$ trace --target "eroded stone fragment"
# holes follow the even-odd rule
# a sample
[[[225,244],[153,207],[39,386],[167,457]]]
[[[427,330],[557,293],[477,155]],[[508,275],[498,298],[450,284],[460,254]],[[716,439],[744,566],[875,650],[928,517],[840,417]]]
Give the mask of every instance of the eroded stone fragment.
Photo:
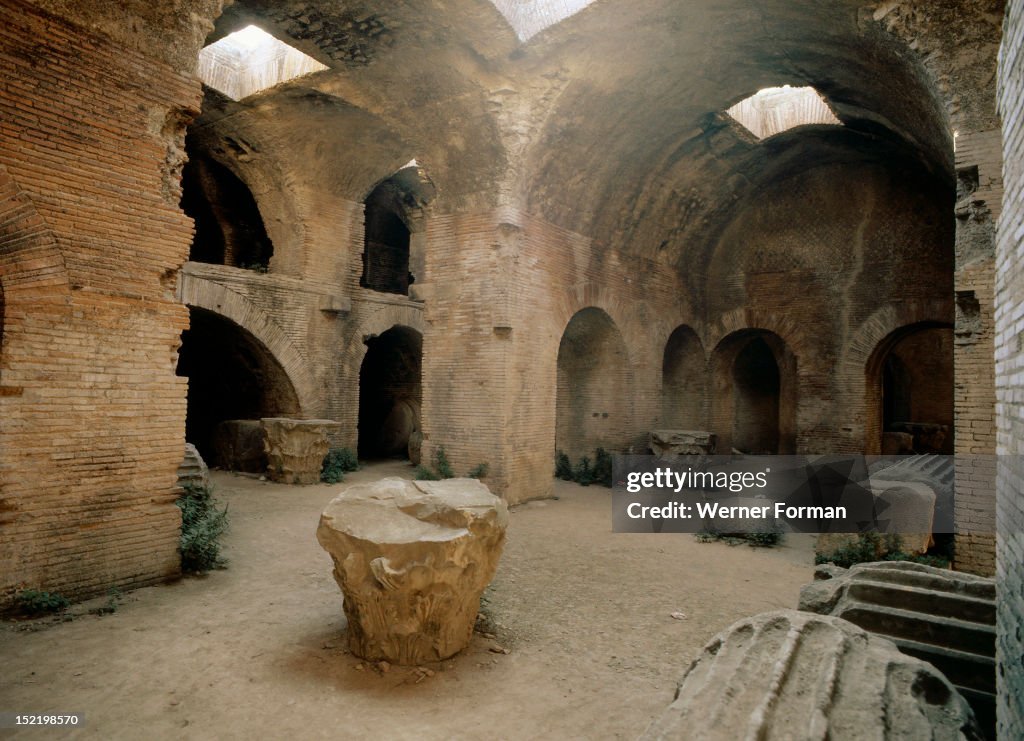
[[[648,728],[642,739],[701,739],[707,741],[746,739],[949,739],[981,739],[970,708],[948,681],[929,664],[899,652],[893,643],[841,619],[793,611],[777,611],[742,619],[711,640],[684,674],[672,705]]]
[[[329,449],[328,433],[340,430],[340,423],[328,420],[304,420],[284,418],[263,418],[261,422],[264,434],[264,443],[267,460],[267,476],[274,481],[290,484],[311,484],[319,482],[323,460]]]
[[[891,639],[904,653],[926,660],[940,670],[970,703],[982,729],[995,732],[995,584],[993,579],[909,562],[876,562],[857,565],[847,570],[834,567],[816,574],[816,581],[801,588],[799,609],[844,618],[871,632]]]
[[[318,541],[334,560],[334,576],[343,592],[350,650],[356,655],[372,661],[385,660],[396,664],[413,665],[448,658],[469,644],[482,592],[493,576],[503,547],[508,517],[506,504],[476,479],[452,479],[434,482],[386,478],[375,483],[353,486],[331,501],[323,511],[317,533]]]
[[[683,430],[652,430],[650,435],[649,445],[654,455],[691,455],[714,454],[716,445],[716,436],[712,433],[703,431]]]

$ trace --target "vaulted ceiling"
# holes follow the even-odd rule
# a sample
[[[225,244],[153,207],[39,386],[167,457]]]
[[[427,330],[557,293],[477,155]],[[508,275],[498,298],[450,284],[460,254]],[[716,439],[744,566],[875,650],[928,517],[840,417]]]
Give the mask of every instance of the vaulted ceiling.
[[[290,178],[359,201],[375,184],[415,157],[437,186],[436,208],[442,211],[510,204],[594,239],[597,244],[683,265],[707,251],[744,202],[803,170],[840,163],[872,163],[911,183],[953,192],[953,134],[948,107],[921,55],[877,21],[881,10],[860,0],[622,0],[570,1],[405,0],[377,3],[240,0],[223,11],[207,44],[253,23],[329,67],[237,102],[208,90],[203,114],[193,129],[196,140],[230,158],[238,142],[250,162],[266,158]],[[802,126],[760,141],[724,112],[764,87],[812,86],[843,124]]]

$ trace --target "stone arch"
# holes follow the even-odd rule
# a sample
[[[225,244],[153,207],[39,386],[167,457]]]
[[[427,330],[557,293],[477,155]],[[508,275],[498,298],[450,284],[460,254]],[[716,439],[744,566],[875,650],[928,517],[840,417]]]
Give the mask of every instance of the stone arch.
[[[414,270],[422,274],[423,266],[422,244],[424,210],[436,195],[436,189],[426,172],[414,159],[394,173],[376,184],[363,199],[364,209],[364,232],[360,286],[380,292],[408,295],[410,285],[417,279]]]
[[[626,345],[618,326],[607,312],[597,307],[588,307],[575,313],[566,326],[559,345],[557,362],[555,447],[575,460],[583,456],[593,456],[598,446],[611,451],[626,451],[638,443],[633,428],[632,370]]]
[[[623,326],[626,318],[620,311],[621,298],[615,295],[614,291],[601,284],[588,280],[579,283],[560,293],[555,304],[553,321],[557,326],[565,328],[575,315],[587,309],[596,309],[606,313],[615,325],[619,327]]]
[[[775,333],[764,329],[745,328],[730,333],[715,345],[710,362],[712,395],[711,427],[718,437],[718,449],[725,454],[735,448],[751,453],[788,454],[796,452],[797,426],[797,358],[784,339]]]
[[[918,325],[951,326],[953,310],[951,301],[910,301],[882,306],[860,324],[845,344],[846,349],[835,373],[836,388],[855,390],[849,405],[854,423],[863,433],[863,443],[861,449],[866,453],[880,453],[881,419],[877,405],[881,401],[869,390],[862,396],[858,390],[865,387],[867,370],[879,348],[890,338],[897,336],[900,328]]]
[[[186,305],[210,311],[232,321],[261,342],[280,365],[296,392],[300,408],[299,415],[303,416],[320,407],[322,392],[320,385],[309,370],[309,362],[290,340],[284,330],[246,297],[215,282],[201,278],[183,271],[179,280],[179,299]]]
[[[182,209],[194,222],[194,234],[189,256],[190,261],[218,264],[264,271],[269,268],[274,250],[274,245],[267,233],[263,217],[254,195],[246,182],[237,173],[214,158],[198,152],[191,152],[182,174]],[[191,141],[187,140],[187,146],[192,147]]]
[[[310,212],[316,206],[275,148],[267,144],[258,128],[243,127],[229,117],[206,126],[191,125],[182,130],[189,161],[183,166],[181,207],[193,219],[196,206],[197,171],[205,171],[208,183],[210,173],[219,174],[214,183],[233,182],[233,188],[226,188],[228,206],[217,217],[219,226],[226,223],[228,241],[233,241],[233,252],[258,252],[244,260],[226,260],[227,264],[256,263],[273,274],[302,275],[311,252]],[[233,223],[234,212],[243,200],[247,214],[244,223]],[[254,236],[263,246],[258,250],[251,250],[244,242]],[[224,262],[216,260],[196,260],[206,262]]]
[[[952,324],[948,322],[924,321],[898,327],[879,341],[864,366],[866,418],[865,427],[865,446],[867,454],[890,453],[952,453],[954,428],[953,347]],[[907,436],[904,442],[893,436],[887,446],[885,433],[895,433]],[[896,375],[903,376],[902,383],[897,383]]]
[[[811,360],[816,353],[815,348],[820,344],[809,340],[801,325],[799,317],[753,308],[740,308],[722,314],[717,320],[710,324],[705,344],[706,348],[717,348],[726,337],[735,333],[747,330],[760,330],[768,332],[780,338],[793,353],[800,357],[801,364],[812,365]]]
[[[704,347],[694,329],[687,325],[680,325],[672,333],[665,344],[662,361],[662,400],[661,425],[666,428],[689,429],[704,429],[707,395],[707,365]]]
[[[187,400],[186,439],[197,446],[204,458],[211,464],[235,470],[262,472],[266,466],[259,420],[266,417],[300,417],[302,411],[296,390],[280,362],[261,341],[239,324],[217,312],[190,306],[190,327],[183,333],[177,373],[189,379]]]
[[[407,327],[423,336],[427,334],[422,309],[417,306],[379,303],[362,308],[366,313],[360,319],[356,332],[346,344],[345,351],[345,361],[358,371],[367,353],[366,340],[381,335],[396,326]]]

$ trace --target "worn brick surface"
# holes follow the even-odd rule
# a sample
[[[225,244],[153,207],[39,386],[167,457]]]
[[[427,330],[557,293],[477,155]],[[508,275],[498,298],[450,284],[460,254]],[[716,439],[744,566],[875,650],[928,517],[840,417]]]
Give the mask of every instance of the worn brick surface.
[[[0,602],[21,586],[78,596],[162,580],[177,573],[179,511],[174,505],[177,467],[182,458],[185,380],[173,377],[177,349],[188,313],[173,297],[173,271],[186,258],[192,226],[178,208],[174,165],[186,119],[199,105],[199,84],[165,65],[11,1],[0,4],[0,58],[4,71],[0,89],[0,272],[6,301],[0,376],[0,524]]]
[[[1024,459],[1024,422],[1021,413],[1024,403],[1024,231],[1024,2],[1011,0],[1008,4],[1000,62],[999,108],[1003,121],[1005,195],[999,224],[996,263],[996,331],[995,336],[999,465],[998,470],[997,517],[998,529],[997,552],[997,596],[998,726],[1000,739],[1024,739],[1024,638],[1021,627],[1024,623]]]

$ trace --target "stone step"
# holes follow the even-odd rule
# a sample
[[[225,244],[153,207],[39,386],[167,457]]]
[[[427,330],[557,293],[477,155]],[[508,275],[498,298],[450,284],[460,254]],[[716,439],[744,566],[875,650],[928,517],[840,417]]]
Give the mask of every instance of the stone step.
[[[990,736],[994,735],[995,643],[995,584],[993,579],[907,562],[880,562],[857,565],[848,570],[832,567],[819,569],[816,575],[824,578],[801,589],[800,609],[841,617],[871,632],[893,640],[904,652],[930,662],[955,685],[965,690],[964,695],[972,705],[983,731]]]
[[[833,614],[853,622],[869,631],[889,637],[905,638],[939,646],[954,646],[961,651],[983,655],[995,655],[995,626],[985,626],[952,618],[923,617],[922,613],[895,608],[874,606],[861,603],[847,607]]]
[[[868,603],[926,613],[939,616],[954,617],[960,620],[991,625],[995,625],[995,605],[993,601],[950,592],[918,587],[902,586],[881,581],[859,581],[850,585],[850,596]]]
[[[903,638],[889,637],[904,652],[930,662],[946,676],[954,685],[994,695],[996,686],[995,675],[995,658],[974,653],[964,652],[948,648],[938,648],[933,645]]]

